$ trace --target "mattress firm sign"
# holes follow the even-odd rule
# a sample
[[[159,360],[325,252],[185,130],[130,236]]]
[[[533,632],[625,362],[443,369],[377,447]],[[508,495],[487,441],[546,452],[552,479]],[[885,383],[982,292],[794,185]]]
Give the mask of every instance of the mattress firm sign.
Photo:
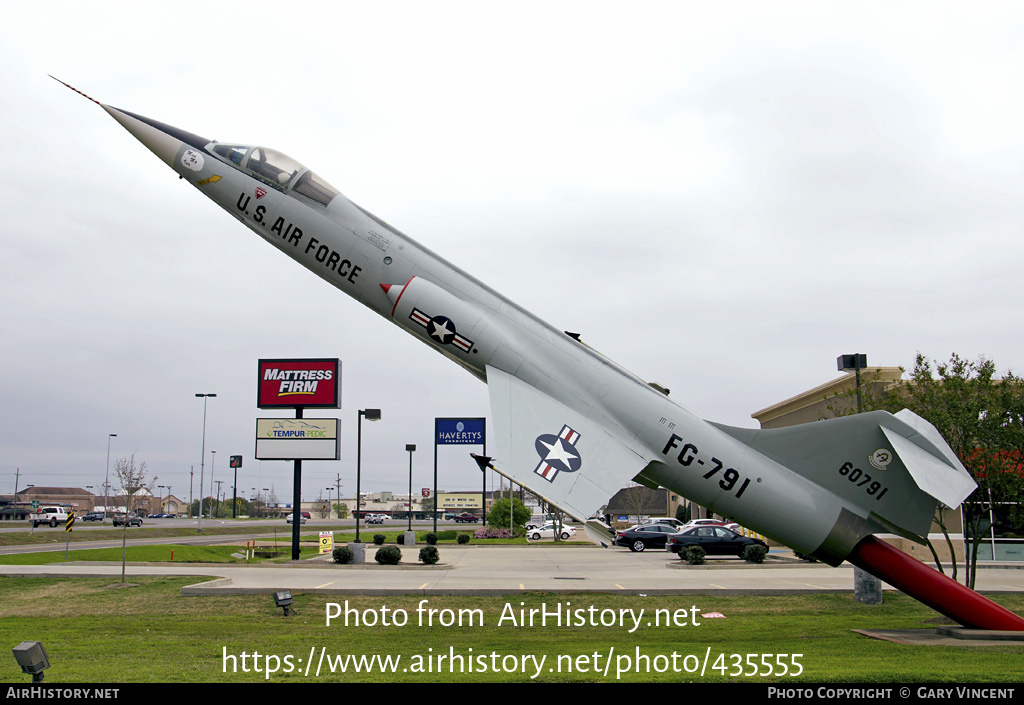
[[[340,408],[340,360],[336,358],[326,359],[260,359],[259,367],[258,408]]]
[[[305,418],[301,419],[263,418],[257,420],[255,457],[260,460],[340,460],[340,445],[339,420],[335,418]]]

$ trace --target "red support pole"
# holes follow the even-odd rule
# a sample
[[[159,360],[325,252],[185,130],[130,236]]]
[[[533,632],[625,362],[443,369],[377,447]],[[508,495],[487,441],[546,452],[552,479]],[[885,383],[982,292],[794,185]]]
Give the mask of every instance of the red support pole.
[[[847,558],[848,561],[968,628],[993,630],[1024,631],[1024,618],[1004,608],[978,593],[873,536],[868,536],[859,543]]]

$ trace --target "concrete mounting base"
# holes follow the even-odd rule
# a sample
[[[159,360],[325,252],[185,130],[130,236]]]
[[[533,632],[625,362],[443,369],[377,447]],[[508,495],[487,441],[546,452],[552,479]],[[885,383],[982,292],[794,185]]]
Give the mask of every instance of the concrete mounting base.
[[[351,542],[347,545],[353,552],[352,564],[364,564],[366,555],[365,550],[366,543],[358,542]]]

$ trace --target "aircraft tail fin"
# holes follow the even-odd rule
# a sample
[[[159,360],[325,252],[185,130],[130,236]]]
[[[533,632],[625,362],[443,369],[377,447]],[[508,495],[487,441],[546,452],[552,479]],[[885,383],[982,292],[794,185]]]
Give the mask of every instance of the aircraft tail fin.
[[[713,425],[762,454],[838,494],[897,533],[919,537],[926,536],[937,502],[955,508],[978,486],[935,428],[919,416],[905,409],[894,415],[882,410],[779,429],[758,430],[737,428],[718,424]]]

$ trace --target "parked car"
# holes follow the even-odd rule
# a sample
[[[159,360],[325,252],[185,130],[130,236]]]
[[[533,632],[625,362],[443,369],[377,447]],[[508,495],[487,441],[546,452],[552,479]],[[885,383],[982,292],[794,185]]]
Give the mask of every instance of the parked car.
[[[672,518],[662,518],[658,519],[654,519],[636,524],[631,525],[623,530],[619,530],[619,532],[633,530],[642,526],[661,525],[673,527],[673,531],[677,531],[681,530],[691,525]]]
[[[615,545],[628,547],[631,551],[640,552],[650,548],[665,548],[668,537],[677,531],[676,527],[663,524],[651,524],[616,532]]]
[[[708,519],[694,519],[681,526],[679,530],[684,531],[696,526],[707,525],[725,526],[728,522],[722,520],[706,518]]]
[[[56,527],[59,524],[66,524],[68,517],[68,512],[65,507],[55,506],[42,507],[34,514],[30,516],[29,520],[34,528],[42,524],[48,524],[52,527]]]
[[[541,527],[529,530],[528,537],[533,540],[538,540],[542,538],[554,538],[557,526],[553,523],[548,523]],[[561,528],[560,539],[566,540],[575,535],[576,531],[572,526],[563,525]]]
[[[113,525],[115,527],[127,524],[128,527],[135,526],[141,527],[143,523],[143,518],[136,516],[125,517],[127,516],[123,513],[115,513],[113,519]]]
[[[291,524],[293,523],[293,514],[286,515],[286,523]],[[307,517],[300,515],[300,525],[304,525],[307,521]]]
[[[388,518],[382,514],[368,514],[364,516],[365,524],[383,524],[385,519]]]
[[[759,539],[743,536],[723,526],[706,525],[693,527],[685,531],[670,536],[666,548],[673,553],[680,553],[685,546],[697,545],[704,549],[706,555],[731,555],[742,556],[747,545],[762,545],[767,551],[768,545]]]
[[[681,530],[685,525],[685,523],[675,518],[669,518],[654,518],[644,524],[647,525],[651,525],[655,524],[664,525],[675,527],[676,530]]]
[[[166,513],[160,513],[156,514],[151,514],[146,518],[174,518],[174,515]]]
[[[305,511],[301,511],[300,513],[303,518],[307,519],[311,519],[311,515],[309,512]]]
[[[86,513],[82,518],[82,521],[102,521],[104,518],[104,512],[94,511]]]

